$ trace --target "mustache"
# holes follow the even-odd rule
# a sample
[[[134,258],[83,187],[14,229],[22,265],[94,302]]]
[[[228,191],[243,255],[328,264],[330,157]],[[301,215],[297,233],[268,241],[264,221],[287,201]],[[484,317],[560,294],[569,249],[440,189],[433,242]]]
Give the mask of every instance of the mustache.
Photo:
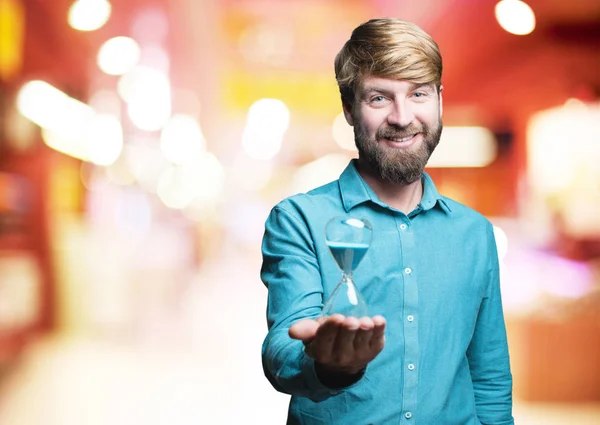
[[[384,127],[379,129],[376,133],[376,138],[381,139],[383,138],[392,140],[406,137],[411,136],[418,133],[423,133],[424,131],[422,127],[414,125],[410,125],[405,127],[391,126]]]

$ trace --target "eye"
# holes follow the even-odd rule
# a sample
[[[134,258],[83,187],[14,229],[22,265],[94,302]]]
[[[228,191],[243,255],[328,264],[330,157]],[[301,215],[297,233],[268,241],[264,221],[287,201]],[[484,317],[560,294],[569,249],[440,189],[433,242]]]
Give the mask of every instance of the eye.
[[[389,100],[386,96],[382,95],[375,95],[370,98],[369,103],[371,106],[376,107],[382,107],[386,105],[389,101]]]

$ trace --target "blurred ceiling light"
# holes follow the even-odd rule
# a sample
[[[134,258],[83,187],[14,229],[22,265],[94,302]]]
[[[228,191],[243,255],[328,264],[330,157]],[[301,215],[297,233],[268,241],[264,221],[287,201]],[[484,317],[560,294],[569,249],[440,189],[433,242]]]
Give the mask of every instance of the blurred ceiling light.
[[[554,195],[572,188],[577,176],[583,174],[586,168],[597,169],[597,165],[600,161],[600,149],[598,143],[600,139],[600,126],[598,118],[600,114],[600,107],[582,107],[576,103],[546,110],[536,113],[531,119],[528,125],[527,140],[528,150],[527,154],[528,166],[528,171],[534,191],[546,195]]]
[[[136,41],[131,38],[122,36],[118,36],[107,40],[100,48],[97,57],[97,62],[100,69],[107,74],[112,75],[121,75],[131,70],[139,62],[141,53],[140,47]]]
[[[517,35],[526,35],[531,33],[535,28],[536,22],[535,15],[531,7],[521,0],[502,0],[495,5],[495,15],[498,22],[503,29],[510,33]]]
[[[42,137],[45,143],[53,149],[73,157],[99,165],[104,166],[110,165],[119,157],[123,144],[123,135],[121,125],[119,121],[116,117],[104,115],[96,115],[83,125],[79,125],[67,128],[55,129],[43,129],[42,133]]]
[[[120,76],[117,86],[117,92],[123,101],[128,102],[135,96],[139,96],[139,92],[143,93],[148,87],[155,83],[161,86],[169,85],[168,79],[165,73],[159,71],[146,66],[138,65],[126,73]]]
[[[26,83],[21,89],[17,97],[17,106],[20,113],[43,128],[42,137],[48,146],[63,153],[85,161],[90,161],[100,165],[108,165],[116,160],[122,147],[123,141],[123,135],[120,122],[116,116],[95,113],[93,109],[88,105],[70,97],[46,82],[37,80]]]
[[[87,148],[84,143],[81,142],[83,138],[82,134],[83,130],[81,128],[65,129],[68,131],[60,131],[43,128],[41,133],[44,143],[49,147],[59,152],[84,161],[88,159]]]
[[[475,167],[484,167],[493,162],[497,155],[497,144],[494,135],[489,129],[482,127],[444,127],[439,144],[428,161],[427,167],[434,168]]]
[[[339,153],[332,153],[319,158],[298,168],[294,174],[291,186],[293,193],[302,193],[310,190],[322,185],[338,179],[350,160],[350,156]]]
[[[354,131],[353,127],[348,124],[343,113],[338,114],[334,120],[332,128],[332,135],[335,142],[342,148],[346,150],[352,151],[356,151],[356,147],[354,139]]]
[[[252,104],[249,110],[245,127],[242,138],[242,145],[246,153],[253,159],[268,159],[272,158],[280,151],[283,137],[289,126],[290,116],[289,110],[284,102],[277,99],[263,98]]]
[[[110,2],[106,0],[77,0],[69,7],[68,18],[69,25],[76,30],[85,31],[93,31],[103,27],[110,17],[112,8]]]
[[[91,107],[84,103],[70,97],[62,91],[43,81],[37,80],[24,83],[17,96],[17,107],[20,113],[33,122],[44,128],[59,128],[72,125],[73,121],[78,123],[88,119],[93,115],[93,111]]]
[[[87,130],[86,143],[88,147],[88,160],[98,165],[106,166],[115,162],[121,153],[123,146],[123,132],[120,120],[116,117],[112,115],[100,114],[96,114]]]
[[[128,115],[134,125],[140,129],[146,131],[159,131],[171,116],[171,97],[170,82],[165,74],[154,69],[139,66],[135,68],[130,72],[122,76],[118,84],[118,92],[128,105]]]
[[[199,157],[206,146],[205,139],[199,124],[195,118],[191,116],[182,114],[176,114],[169,119],[162,129],[160,143],[160,147],[166,158],[171,162],[175,164],[181,164],[187,160]]]

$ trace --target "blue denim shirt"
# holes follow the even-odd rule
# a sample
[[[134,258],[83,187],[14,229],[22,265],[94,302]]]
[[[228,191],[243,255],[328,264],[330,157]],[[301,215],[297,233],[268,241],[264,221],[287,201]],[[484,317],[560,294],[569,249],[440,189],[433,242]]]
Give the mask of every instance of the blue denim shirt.
[[[491,223],[474,210],[439,195],[430,177],[423,174],[423,197],[418,207],[407,215],[383,203],[359,175],[352,160],[338,180],[306,193],[287,198],[273,208],[268,218],[262,246],[263,260],[261,277],[268,289],[267,319],[269,330],[262,348],[263,365],[266,376],[277,390],[291,395],[288,424],[319,425],[415,424],[422,425],[512,425],[512,380],[501,300],[497,252]],[[341,215],[364,217],[373,225],[373,239],[370,248],[353,274],[354,281],[367,302],[370,315],[383,315],[387,320],[385,348],[369,365],[361,379],[348,387],[334,390],[323,385],[316,376],[313,360],[304,353],[302,343],[288,337],[288,329],[296,320],[319,317],[324,302],[340,280],[341,274],[325,242],[324,230],[329,218]]]

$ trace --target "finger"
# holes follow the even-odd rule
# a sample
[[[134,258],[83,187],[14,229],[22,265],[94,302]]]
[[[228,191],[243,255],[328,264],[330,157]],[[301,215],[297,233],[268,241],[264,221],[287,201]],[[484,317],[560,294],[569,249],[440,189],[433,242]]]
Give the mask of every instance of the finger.
[[[360,329],[365,330],[371,330],[374,328],[375,324],[372,318],[366,316],[359,319],[359,325]]]
[[[333,348],[342,324],[344,323],[343,316],[336,315],[340,317],[333,316],[326,318],[317,331],[314,341],[313,350],[314,358],[323,363],[328,364],[331,362]]]
[[[314,340],[310,340],[312,341],[304,342],[304,350],[307,355],[312,358],[315,359],[314,348]]]
[[[354,339],[359,329],[359,320],[354,317],[347,317],[339,331],[333,350],[333,361],[336,366],[347,366],[351,364],[355,361]]]
[[[384,326],[385,328],[386,322],[386,321],[384,317],[380,315],[377,315],[372,318],[372,319],[375,326]]]
[[[304,341],[308,341],[312,340],[315,336],[319,327],[319,323],[315,320],[311,319],[304,319],[295,323],[289,328],[288,333],[291,338]]]
[[[368,317],[364,317],[359,320],[359,329],[356,334],[354,340],[354,348],[358,356],[364,358],[368,357],[368,353],[370,352],[370,341],[372,337],[373,333],[374,323],[372,319]]]
[[[385,319],[381,316],[373,317],[374,326],[372,336],[370,340],[370,348],[373,352],[378,353],[382,350],[385,344],[385,331],[386,323]]]

